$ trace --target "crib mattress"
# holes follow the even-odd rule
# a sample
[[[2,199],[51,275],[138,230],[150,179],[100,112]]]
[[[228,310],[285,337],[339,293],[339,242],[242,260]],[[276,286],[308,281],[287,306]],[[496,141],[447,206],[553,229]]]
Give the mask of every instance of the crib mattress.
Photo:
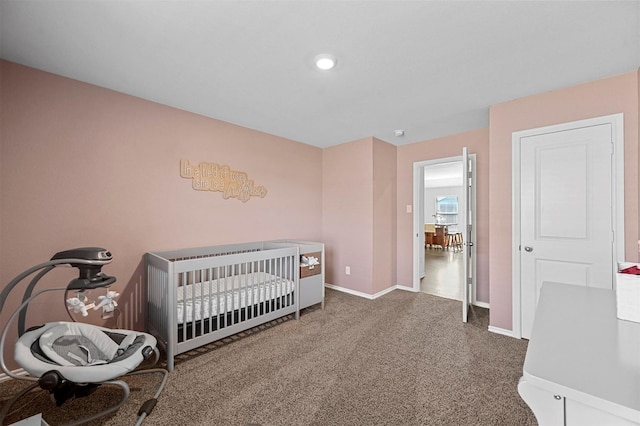
[[[217,315],[243,308],[291,294],[294,290],[295,282],[275,275],[263,272],[250,273],[179,286],[176,290],[177,294],[177,319],[179,324],[217,316]]]

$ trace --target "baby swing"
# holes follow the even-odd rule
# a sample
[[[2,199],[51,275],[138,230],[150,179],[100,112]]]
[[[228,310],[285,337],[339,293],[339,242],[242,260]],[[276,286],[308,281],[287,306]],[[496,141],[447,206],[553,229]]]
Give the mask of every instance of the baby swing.
[[[127,374],[159,373],[163,376],[153,398],[146,401],[139,410],[136,424],[140,424],[151,412],[165,384],[168,372],[163,369],[149,369],[134,371],[142,362],[153,357],[153,364],[157,363],[159,356],[155,338],[149,334],[130,330],[114,329],[76,322],[70,311],[87,317],[90,310],[102,310],[104,318],[112,316],[117,305],[115,299],[119,294],[107,289],[117,278],[101,273],[101,268],[112,261],[112,254],[103,248],[87,247],[58,252],[49,261],[35,266],[15,277],[0,294],[0,310],[16,285],[31,274],[40,271],[27,286],[21,304],[7,321],[0,338],[0,366],[6,375],[15,379],[35,382],[8,401],[0,413],[0,425],[10,411],[11,406],[21,397],[37,386],[49,392],[55,400],[57,407],[72,397],[83,397],[91,394],[101,383],[119,386],[123,391],[123,397],[119,403],[103,411],[74,421],[70,425],[80,424],[97,419],[118,410],[129,397],[130,389],[126,382],[116,379]],[[51,322],[25,330],[26,308],[32,300],[43,293],[65,290],[65,298],[72,321]],[[57,266],[70,266],[79,269],[79,277],[71,281],[66,287],[44,289],[32,295],[35,285],[47,273]],[[14,347],[14,360],[29,375],[17,375],[5,365],[4,348],[9,327],[18,315],[18,339]],[[89,292],[99,288],[107,288],[106,293],[93,302],[89,297]],[[74,297],[67,297],[70,291]]]

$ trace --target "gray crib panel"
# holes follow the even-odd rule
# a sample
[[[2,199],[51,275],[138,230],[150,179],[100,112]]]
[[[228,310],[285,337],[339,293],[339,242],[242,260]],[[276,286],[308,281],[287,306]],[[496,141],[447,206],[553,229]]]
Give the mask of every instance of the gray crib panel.
[[[167,359],[173,360],[176,344],[175,335],[170,331],[177,328],[175,315],[168,315],[167,312],[175,312],[176,296],[169,278],[173,276],[172,263],[150,253],[147,253],[146,259],[147,263],[147,295],[148,299],[147,306],[147,316],[146,327],[149,333],[154,335],[159,343],[164,349],[167,355]]]
[[[264,242],[251,243],[147,253],[149,303],[147,323],[148,331],[157,336],[167,355],[167,367],[171,372],[174,367],[174,356],[289,314],[295,314],[295,318],[299,319],[299,248],[280,244],[268,244]],[[266,284],[257,278],[253,272],[273,275]],[[230,281],[223,278],[239,275],[237,288],[233,288]],[[284,289],[287,280],[293,282],[293,295]],[[179,302],[182,310],[181,322],[176,315]],[[259,286],[262,286],[264,303],[257,299],[261,291]],[[259,312],[255,315],[254,306],[260,302]],[[217,330],[210,331],[214,320]],[[189,307],[191,311],[190,318],[186,315]],[[274,296],[279,297],[278,302],[272,301]],[[190,298],[187,292],[187,288],[191,293]],[[178,322],[182,323],[182,327],[178,327]],[[242,298],[244,293],[244,307]]]

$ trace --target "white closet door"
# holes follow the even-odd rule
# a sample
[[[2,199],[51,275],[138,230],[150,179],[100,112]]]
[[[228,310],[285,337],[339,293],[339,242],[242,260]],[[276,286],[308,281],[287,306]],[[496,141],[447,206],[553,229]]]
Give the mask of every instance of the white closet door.
[[[613,262],[612,167],[612,125],[603,124],[530,136],[521,138],[521,249],[520,253],[521,271],[521,322],[522,337],[529,339],[541,286],[545,281],[612,289],[614,267]]]

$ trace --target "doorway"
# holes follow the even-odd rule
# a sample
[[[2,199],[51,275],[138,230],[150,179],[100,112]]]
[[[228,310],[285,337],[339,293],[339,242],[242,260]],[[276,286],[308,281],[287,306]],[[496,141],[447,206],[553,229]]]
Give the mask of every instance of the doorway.
[[[613,289],[616,262],[624,257],[623,155],[622,114],[608,116],[513,133],[513,231],[513,335],[518,338],[529,338],[541,287],[558,283]]]
[[[459,286],[459,291],[454,298],[462,301],[462,321],[466,323],[470,304],[477,304],[476,297],[476,248],[474,244],[476,235],[475,224],[475,154],[468,154],[467,147],[463,147],[461,156],[421,161],[413,163],[413,187],[414,191],[413,204],[413,228],[414,232],[413,245],[413,291],[421,292],[421,280],[426,277],[425,268],[426,244],[436,246],[436,250],[452,249],[450,241],[442,245],[440,240],[430,240],[427,244],[425,224],[434,226],[439,225],[447,225],[447,223],[434,223],[438,221],[447,222],[457,228],[460,234],[460,240],[455,251],[462,252],[460,258],[463,270],[462,274],[457,273],[459,277],[446,277],[446,269],[443,273],[450,284]],[[458,183],[448,186],[461,186],[460,192],[456,203],[451,203],[450,193],[436,196],[431,200],[425,201],[425,169],[432,166],[442,165],[457,162],[462,164],[462,183]],[[433,206],[433,213],[426,214],[427,206]],[[437,218],[438,215],[443,216],[449,214],[450,218]],[[457,204],[457,212],[450,211]],[[438,201],[440,201],[440,212],[438,212]]]
[[[443,161],[423,166],[424,181],[424,212],[422,221],[425,228],[424,272],[420,279],[420,291],[437,296],[462,301],[463,263],[462,244],[464,240],[461,228],[464,221],[464,212],[460,208],[460,200],[464,196],[463,173],[463,166],[462,161]]]

